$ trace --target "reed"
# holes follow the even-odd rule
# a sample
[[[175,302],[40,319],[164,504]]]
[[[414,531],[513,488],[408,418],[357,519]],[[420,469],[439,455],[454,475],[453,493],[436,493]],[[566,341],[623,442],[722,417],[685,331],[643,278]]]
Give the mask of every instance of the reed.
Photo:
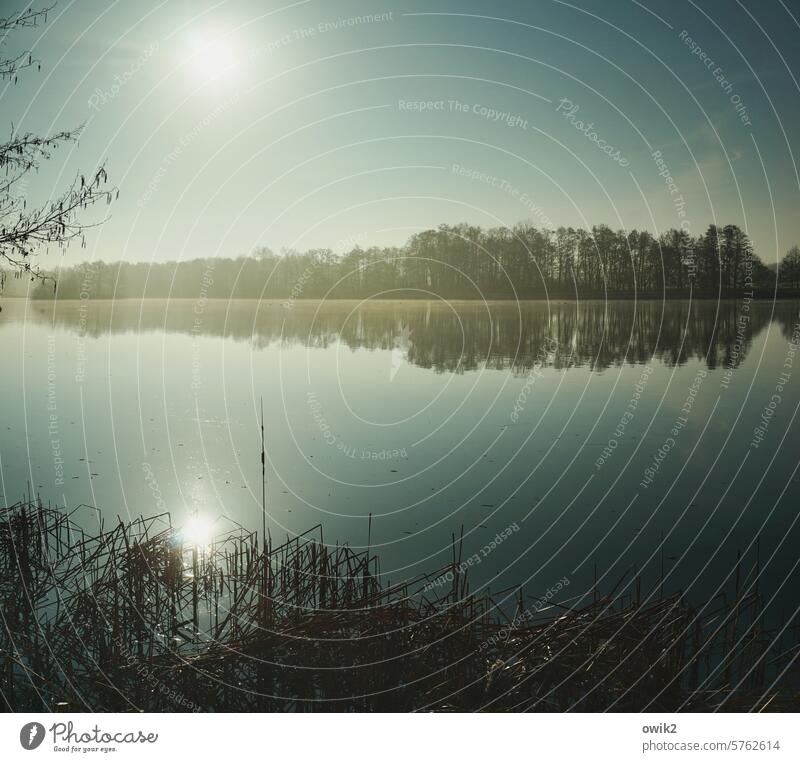
[[[461,560],[461,538],[453,537],[453,561],[445,567],[400,584],[382,584],[377,556],[324,542],[321,525],[279,544],[236,525],[203,548],[184,546],[168,514],[118,523],[90,536],[66,512],[29,499],[0,512],[0,601],[3,623],[0,633],[0,689],[7,708],[16,711],[288,711],[391,710],[483,711],[797,710],[798,628],[785,628],[780,638],[764,628],[756,568],[746,572],[738,559],[736,595],[730,603],[721,597],[695,608],[678,593],[664,595],[660,585],[643,594],[641,576],[632,571],[606,596],[597,591],[542,607],[521,590],[471,594]]]

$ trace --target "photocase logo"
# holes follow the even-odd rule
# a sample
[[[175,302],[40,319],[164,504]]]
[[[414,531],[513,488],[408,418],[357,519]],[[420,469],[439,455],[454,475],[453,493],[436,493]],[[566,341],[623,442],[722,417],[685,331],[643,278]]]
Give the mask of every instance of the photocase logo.
[[[390,382],[393,381],[400,368],[407,360],[407,354],[411,344],[410,339],[412,331],[407,325],[403,324],[398,335],[395,336],[391,357]]]
[[[27,750],[33,750],[39,747],[43,741],[45,736],[45,729],[43,725],[37,722],[29,722],[24,725],[20,732],[20,742],[23,748]]]

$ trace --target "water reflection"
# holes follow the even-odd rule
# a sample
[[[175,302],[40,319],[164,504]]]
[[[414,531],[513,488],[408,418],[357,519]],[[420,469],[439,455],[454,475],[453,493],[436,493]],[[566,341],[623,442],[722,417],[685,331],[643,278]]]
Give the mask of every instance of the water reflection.
[[[273,536],[292,536],[322,522],[327,537],[375,548],[393,581],[449,562],[453,535],[464,524],[467,558],[516,521],[520,529],[470,573],[474,583],[498,589],[523,583],[540,592],[568,573],[577,591],[594,584],[594,567],[610,587],[633,563],[659,576],[662,559],[678,559],[666,583],[699,598],[715,595],[739,551],[757,543],[772,559],[764,568],[764,584],[794,607],[787,579],[796,579],[796,494],[798,386],[785,383],[780,404],[758,449],[750,445],[793,350],[787,342],[798,319],[797,302],[591,302],[581,303],[299,302],[215,301],[23,302],[4,299],[0,325],[8,358],[0,377],[4,418],[0,433],[0,469],[8,501],[20,498],[27,483],[44,498],[66,506],[97,505],[109,516],[173,512],[176,525],[187,528],[186,541],[202,549],[208,529],[202,521],[224,516],[252,530],[263,526],[259,399],[267,422],[267,521]],[[640,484],[681,414],[699,369],[710,368],[692,405],[690,418],[647,490]],[[646,362],[651,366],[646,387],[631,405]],[[94,531],[99,513],[92,512],[82,522]],[[529,372],[537,362],[551,367],[541,374]],[[500,373],[468,373],[484,367],[503,369]],[[613,439],[613,454],[597,462]]]
[[[165,332],[221,337],[250,342],[258,349],[278,342],[324,348],[338,341],[353,349],[360,348],[402,351],[409,363],[438,372],[464,372],[484,367],[524,372],[540,361],[557,368],[586,367],[596,370],[657,359],[668,366],[682,365],[696,358],[711,368],[737,368],[747,356],[753,340],[774,319],[788,338],[798,314],[795,302],[698,301],[524,302],[300,301],[291,302],[159,300],[75,302],[29,302],[8,302],[0,320],[34,320],[95,337],[110,333]],[[542,346],[552,346],[557,341],[557,351],[542,356]]]

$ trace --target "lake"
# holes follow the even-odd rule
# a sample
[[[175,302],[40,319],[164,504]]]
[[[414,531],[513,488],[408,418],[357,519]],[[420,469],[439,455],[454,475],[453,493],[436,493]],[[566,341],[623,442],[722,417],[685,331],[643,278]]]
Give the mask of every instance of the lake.
[[[2,425],[0,429],[0,487],[7,505],[33,490],[46,501],[68,507],[87,530],[132,516],[170,511],[178,525],[195,516],[221,530],[235,523],[260,530],[262,497],[260,423],[262,398],[266,441],[267,521],[272,537],[291,536],[322,523],[326,541],[369,547],[381,556],[382,575],[393,582],[450,561],[453,535],[461,536],[473,588],[521,585],[533,596],[565,577],[577,595],[596,584],[607,593],[634,564],[649,585],[659,581],[700,601],[730,587],[738,551],[759,563],[769,614],[785,621],[796,610],[800,433],[796,418],[800,401],[799,304],[791,302],[703,301],[643,302],[207,301],[32,301],[3,299],[0,320]]]

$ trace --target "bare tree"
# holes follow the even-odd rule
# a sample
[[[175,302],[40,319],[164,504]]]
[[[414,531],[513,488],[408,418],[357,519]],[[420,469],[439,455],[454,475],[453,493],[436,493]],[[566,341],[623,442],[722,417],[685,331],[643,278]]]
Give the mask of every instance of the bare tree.
[[[32,277],[44,277],[39,268],[32,265],[31,258],[41,246],[55,245],[63,248],[76,239],[85,245],[84,231],[91,226],[79,221],[79,213],[101,200],[108,204],[118,193],[117,188],[108,188],[106,168],[102,165],[88,175],[77,175],[71,184],[43,206],[29,206],[24,193],[30,173],[35,173],[42,161],[49,159],[54,151],[66,143],[77,141],[82,128],[63,131],[45,137],[28,132],[18,133],[12,124],[10,135],[6,142],[0,144],[0,263],[9,264],[16,275],[28,274]],[[25,27],[33,27],[46,22],[52,6],[39,10],[29,9],[0,20],[0,79],[16,84],[21,71],[40,64],[29,51],[10,56],[4,50],[11,33]]]

